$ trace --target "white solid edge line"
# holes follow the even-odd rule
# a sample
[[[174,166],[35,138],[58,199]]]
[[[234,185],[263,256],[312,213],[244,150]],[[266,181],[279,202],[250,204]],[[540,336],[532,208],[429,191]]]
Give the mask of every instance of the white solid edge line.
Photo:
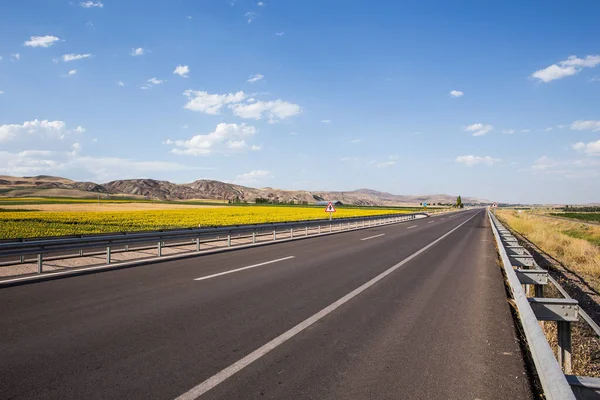
[[[282,261],[290,259],[295,258],[295,256],[287,256],[289,257],[282,258],[261,263],[232,270],[225,271],[220,273],[210,275],[194,279],[196,281],[200,281],[210,279],[216,277],[233,273],[262,266]]]
[[[418,225],[414,225],[406,228],[408,229],[412,229],[413,228],[418,227]]]
[[[359,240],[363,241],[375,238],[380,237],[385,235],[385,233],[381,233],[383,234],[380,234],[369,237],[361,239]]]
[[[437,239],[375,277],[330,305],[315,314],[241,359],[219,372],[185,393],[176,398],[176,400],[191,400],[197,398],[210,390],[255,361],[287,341],[322,318],[326,316],[370,287],[433,246],[458,229],[479,214],[481,210],[462,223]]]

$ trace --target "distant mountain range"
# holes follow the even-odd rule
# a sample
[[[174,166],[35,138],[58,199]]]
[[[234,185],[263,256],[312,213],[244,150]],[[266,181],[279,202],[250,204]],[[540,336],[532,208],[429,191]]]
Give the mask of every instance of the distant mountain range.
[[[29,177],[0,176],[0,196],[7,197],[70,197],[93,198],[98,196],[127,197],[175,201],[203,199],[204,200],[235,200],[253,202],[258,198],[283,202],[289,201],[314,203],[315,201],[330,200],[338,200],[345,204],[389,206],[396,205],[412,205],[425,202],[429,204],[445,203],[455,203],[456,195],[439,194],[433,195],[398,195],[367,189],[362,189],[351,191],[332,192],[324,191],[284,190],[269,188],[253,188],[211,180],[199,180],[185,184],[175,184],[170,182],[150,179],[140,179],[118,180],[100,184],[92,182],[78,182],[59,177],[42,175]],[[492,203],[488,200],[462,196],[463,203]]]

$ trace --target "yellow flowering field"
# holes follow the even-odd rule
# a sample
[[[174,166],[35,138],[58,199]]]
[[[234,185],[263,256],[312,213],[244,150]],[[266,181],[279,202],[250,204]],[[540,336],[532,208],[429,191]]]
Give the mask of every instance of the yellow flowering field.
[[[107,233],[194,227],[201,226],[205,227],[305,220],[323,219],[328,217],[323,208],[303,207],[245,206],[230,206],[232,207],[137,211],[83,212],[46,212],[40,211],[0,212],[0,239],[37,237],[82,234]],[[413,211],[393,209],[338,208],[334,218],[388,214],[399,214]]]

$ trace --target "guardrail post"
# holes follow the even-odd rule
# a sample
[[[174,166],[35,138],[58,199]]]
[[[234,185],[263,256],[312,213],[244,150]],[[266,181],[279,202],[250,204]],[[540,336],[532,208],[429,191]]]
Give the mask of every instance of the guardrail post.
[[[305,229],[305,236],[308,236],[308,226],[306,226]]]
[[[276,230],[274,230],[273,233],[273,239],[275,242],[276,238]]]
[[[40,273],[40,275],[43,271],[43,257],[41,253],[37,255],[38,269],[38,273]]]
[[[329,231],[332,232],[332,224],[330,224],[329,227]]]
[[[290,228],[290,238],[293,238],[293,228],[294,227]]]
[[[572,359],[571,326],[571,322],[563,321],[557,321],[558,345],[558,362],[562,367],[565,374],[571,374],[572,368]]]
[[[321,234],[321,226],[319,223],[318,229],[318,233]]]
[[[20,262],[21,264],[24,263],[24,257],[22,254],[20,257]]]
[[[162,255],[162,243],[163,242],[159,241],[157,247],[158,258],[159,257],[163,256]]]
[[[256,243],[256,233],[254,230],[252,233],[252,242],[253,244]]]
[[[231,234],[228,234],[227,237],[227,247],[231,247]]]
[[[542,285],[536,285],[538,284],[534,285],[534,296],[537,297],[544,297],[544,286]]]
[[[109,264],[111,263],[111,248],[112,247],[108,246],[106,248],[106,263]]]
[[[79,255],[80,257],[83,256],[83,249],[80,249],[79,251]]]
[[[196,238],[196,251],[200,251],[200,238]]]
[[[129,246],[127,243],[125,246],[125,251],[129,251]],[[80,255],[82,255],[81,253]]]

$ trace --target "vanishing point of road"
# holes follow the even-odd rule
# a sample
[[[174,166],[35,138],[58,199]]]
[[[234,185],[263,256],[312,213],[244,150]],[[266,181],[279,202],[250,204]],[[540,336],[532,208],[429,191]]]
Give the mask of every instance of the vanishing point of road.
[[[529,399],[533,398],[485,211],[480,209],[332,235],[91,274],[0,289],[0,398],[5,399],[467,399]]]

